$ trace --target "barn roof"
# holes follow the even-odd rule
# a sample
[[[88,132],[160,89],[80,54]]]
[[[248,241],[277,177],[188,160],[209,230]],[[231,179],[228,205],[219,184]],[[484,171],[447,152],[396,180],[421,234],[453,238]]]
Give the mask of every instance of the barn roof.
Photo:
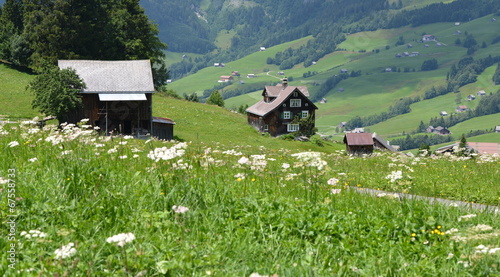
[[[352,146],[373,145],[374,143],[371,133],[346,133],[344,139],[344,143],[345,143]]]
[[[159,117],[152,117],[152,122],[154,123],[169,124],[174,125],[176,124],[173,120],[169,118]]]
[[[395,152],[396,150],[385,140],[381,137],[375,133],[372,136],[373,140],[379,142],[381,146],[390,151]]]
[[[305,92],[308,94],[304,94],[300,88],[302,87],[291,86],[287,86],[283,88],[280,83],[280,85],[275,87],[270,86],[266,86],[264,91],[270,92],[268,89],[270,88],[272,92],[272,97],[276,97],[273,101],[269,102],[265,102],[264,100],[261,100],[247,109],[246,112],[254,114],[260,116],[264,116],[279,107],[282,103],[286,101],[295,90],[303,95],[304,95],[306,100],[310,103],[311,107],[317,109],[317,107],[307,98],[309,94],[306,88]]]
[[[81,93],[105,93],[109,94],[116,93],[126,94],[143,93],[154,93],[154,87],[153,78],[150,60],[130,60],[112,61],[90,60],[59,60],[58,65],[60,69],[70,68],[74,69],[79,76],[85,82],[86,87]]]

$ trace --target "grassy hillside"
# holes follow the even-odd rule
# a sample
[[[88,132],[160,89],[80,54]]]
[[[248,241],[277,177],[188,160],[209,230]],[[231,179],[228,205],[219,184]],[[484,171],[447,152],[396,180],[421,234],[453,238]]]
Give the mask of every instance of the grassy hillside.
[[[26,73],[23,73],[11,68],[7,65],[0,63],[0,104],[0,117],[19,118],[32,118],[40,114],[31,108],[32,94],[25,89],[28,83],[32,80],[33,76]]]
[[[350,35],[338,47],[347,51],[338,51],[318,61],[316,65],[307,68],[299,67],[286,71],[286,75],[294,77],[294,85],[306,84],[313,93],[320,88],[314,84],[320,84],[343,68],[350,70],[362,70],[363,76],[348,79],[341,82],[327,94],[327,104],[319,104],[317,123],[320,133],[333,134],[337,125],[354,117],[375,114],[385,111],[398,99],[404,97],[422,95],[433,86],[444,85],[451,66],[466,55],[467,49],[454,43],[458,37],[463,42],[466,33],[473,35],[480,46],[484,40],[487,47],[478,49],[474,55],[476,59],[500,53],[500,44],[490,44],[500,31],[500,24],[491,21],[492,15],[468,22],[463,22],[457,27],[454,22],[430,24],[414,28],[408,27],[396,29],[365,32]],[[460,97],[455,94],[451,94],[413,104],[412,112],[369,127],[369,129],[385,136],[393,136],[416,129],[420,121],[428,122],[430,118],[438,116],[440,111],[454,111],[458,104],[465,104],[472,108],[477,104],[477,100],[469,102],[464,99],[470,94],[476,94],[479,89],[495,93],[500,87],[494,85],[490,80],[497,66],[492,66],[479,76],[477,82],[460,88]],[[253,104],[258,100],[260,91],[250,94],[240,96],[225,100],[228,107],[237,107],[243,104]],[[440,67],[436,70],[424,72],[419,71],[424,60],[436,58]],[[434,34],[439,41],[424,43],[420,42],[423,34]],[[395,54],[405,52],[419,52],[419,56],[396,58]],[[301,78],[302,72],[317,71],[316,75],[306,78]],[[405,45],[394,46],[400,37],[404,37]],[[395,67],[399,72],[382,72],[388,67]],[[345,92],[338,92],[338,88],[343,88]],[[413,48],[408,48],[406,44],[412,44]],[[462,99],[460,103],[456,102],[458,98]],[[406,67],[409,72],[404,73]],[[334,57],[335,61],[330,60]]]

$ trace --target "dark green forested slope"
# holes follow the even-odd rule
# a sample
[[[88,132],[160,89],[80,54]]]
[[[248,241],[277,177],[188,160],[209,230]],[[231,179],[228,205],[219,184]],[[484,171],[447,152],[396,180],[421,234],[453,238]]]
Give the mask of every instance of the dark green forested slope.
[[[155,82],[158,87],[167,79],[166,69],[163,63],[163,50],[167,46],[157,38],[158,29],[152,24],[137,0],[106,1],[94,0],[81,1],[47,0],[34,1],[24,0],[7,0],[2,7],[0,18],[0,59],[5,60],[17,65],[28,67],[36,71],[41,71],[48,65],[55,65],[58,59],[94,59],[109,60],[132,59],[151,59],[155,66]]]

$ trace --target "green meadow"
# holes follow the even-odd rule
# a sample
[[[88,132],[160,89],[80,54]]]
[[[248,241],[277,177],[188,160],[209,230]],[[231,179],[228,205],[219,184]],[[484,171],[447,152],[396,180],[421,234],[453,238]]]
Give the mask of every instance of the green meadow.
[[[0,176],[2,198],[0,213],[10,228],[2,228],[0,275],[5,276],[329,276],[494,276],[500,274],[499,216],[498,157],[482,156],[466,159],[452,156],[430,157],[378,153],[370,157],[350,157],[342,151],[323,152],[305,151],[283,143],[283,148],[247,145],[241,132],[242,143],[235,146],[200,136],[198,141],[172,142],[100,136],[83,125],[46,126],[43,130],[24,122],[0,127],[0,144],[5,158],[0,160]],[[492,205],[484,211],[467,208],[453,202],[432,204],[425,200],[405,199],[394,193],[408,193]],[[369,188],[375,189],[373,195],[362,193]]]
[[[26,90],[26,86],[34,76],[15,70],[4,64],[0,63],[0,103],[3,103],[0,107],[0,118],[7,117],[12,119],[25,118],[32,118],[39,114],[31,108],[31,104],[32,96],[30,92]]]

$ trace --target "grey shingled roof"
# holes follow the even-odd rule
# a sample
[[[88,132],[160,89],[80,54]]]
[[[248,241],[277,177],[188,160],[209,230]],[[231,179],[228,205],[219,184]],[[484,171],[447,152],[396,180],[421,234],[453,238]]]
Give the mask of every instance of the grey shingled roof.
[[[270,97],[277,97],[271,102],[267,103],[263,100],[258,102],[247,109],[246,112],[254,114],[260,116],[264,116],[279,107],[283,102],[287,100],[292,93],[296,90],[303,94],[307,98],[309,94],[306,87],[287,86],[283,89],[282,85],[278,84],[277,86],[266,86],[265,89]],[[312,102],[313,107],[316,107]],[[302,88],[305,88],[303,92]]]
[[[70,68],[74,69],[79,76],[83,79],[87,87],[82,93],[111,93],[115,92],[128,93],[154,93],[154,87],[152,74],[151,65],[150,60],[133,60],[111,61],[89,60],[59,60],[58,65],[60,69]]]

